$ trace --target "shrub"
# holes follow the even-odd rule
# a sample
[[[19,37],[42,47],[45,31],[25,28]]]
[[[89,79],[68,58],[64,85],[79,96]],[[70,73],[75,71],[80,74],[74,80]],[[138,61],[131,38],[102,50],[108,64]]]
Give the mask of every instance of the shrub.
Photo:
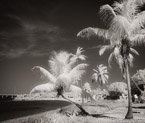
[[[119,96],[127,95],[127,84],[123,82],[113,82],[115,83],[111,83],[108,87],[109,96],[107,97],[110,99],[118,99],[121,97]]]

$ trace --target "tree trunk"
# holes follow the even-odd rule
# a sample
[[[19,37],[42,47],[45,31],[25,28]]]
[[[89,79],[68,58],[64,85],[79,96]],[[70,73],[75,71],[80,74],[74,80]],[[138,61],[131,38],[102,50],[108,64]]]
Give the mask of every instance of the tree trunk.
[[[80,83],[82,91],[82,105],[84,105],[84,96],[83,89],[82,80],[80,80]]]
[[[82,105],[84,105],[84,98],[83,89],[82,78],[80,81],[80,86],[82,90],[82,96],[81,94],[82,98]],[[78,58],[76,62],[78,66],[79,63],[79,59]]]
[[[86,111],[85,110],[82,106],[75,102],[74,102],[71,100],[67,98],[62,94],[61,95],[62,97],[70,102],[78,107],[82,113],[82,115],[88,116],[92,116]]]
[[[132,102],[131,89],[130,80],[129,67],[127,59],[126,58],[125,63],[126,75],[126,79],[128,90],[128,109],[127,113],[125,117],[125,119],[133,119],[132,106]]]

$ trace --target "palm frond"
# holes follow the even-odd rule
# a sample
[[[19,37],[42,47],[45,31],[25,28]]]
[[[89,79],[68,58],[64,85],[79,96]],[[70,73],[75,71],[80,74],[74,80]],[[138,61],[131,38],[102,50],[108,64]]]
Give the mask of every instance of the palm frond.
[[[119,57],[116,57],[117,64],[118,64],[120,69],[121,69],[122,72],[123,70],[123,63],[124,65],[123,59],[121,55],[117,56]]]
[[[111,22],[112,22],[112,21],[116,16],[116,14],[113,9],[110,5],[107,4],[100,7],[100,12],[101,18],[106,25],[107,26],[109,27]]]
[[[39,66],[36,66],[32,68],[32,71],[40,76],[40,79],[46,82],[50,82],[55,83],[56,79],[52,74],[45,69]]]
[[[111,65],[114,55],[113,51],[109,56],[108,60],[108,64],[110,68],[111,66]]]
[[[76,55],[81,55],[84,51],[82,47],[78,47],[76,53]]]
[[[108,31],[104,29],[96,28],[95,28],[90,27],[86,28],[80,31],[77,35],[79,37],[85,38],[89,38],[93,36],[98,36],[96,37],[102,38],[106,40],[108,40]]]
[[[84,55],[80,55],[79,58],[81,60],[86,60],[87,57]]]
[[[131,17],[129,19],[133,19],[138,10],[138,7],[136,3],[135,4],[136,0],[128,0],[124,2],[123,2],[125,7],[124,8],[124,13],[126,13],[126,16]],[[131,21],[132,20],[130,20],[130,21]]]
[[[140,30],[145,27],[145,11],[138,13],[135,17],[135,18],[132,23],[131,28],[132,26],[132,32],[135,33],[139,31],[137,30]]]
[[[57,76],[56,77],[63,73],[68,73],[71,69],[72,61],[70,61],[70,56],[71,54],[65,51],[61,51],[58,53],[54,52],[52,56],[48,62],[49,62],[50,71],[54,74],[53,75]]]
[[[62,74],[58,76],[56,80],[55,87],[56,90],[60,88],[61,86],[64,90],[62,91],[68,91],[70,87],[71,81],[71,80],[67,74]]]
[[[120,47],[117,46],[115,47],[113,52],[115,57],[117,58],[120,54]]]
[[[105,75],[101,75],[102,83],[100,84],[106,84],[108,81],[109,80],[105,78],[106,73]]]
[[[75,61],[75,62],[80,59],[81,60],[86,60],[86,56],[82,54],[84,52],[83,48],[79,47],[78,46],[76,53],[77,54],[71,54],[71,58],[70,59],[71,61]]]
[[[130,51],[135,54],[138,55],[140,54],[135,50],[136,49],[131,48],[130,47]]]
[[[116,2],[118,1],[114,1],[113,5],[112,5],[114,10],[118,16],[119,13],[120,15],[123,8],[123,2],[122,1]]]
[[[105,45],[101,47],[99,51],[99,54],[100,56],[103,55],[106,50],[114,48],[110,45]]]
[[[145,0],[136,0],[136,4],[139,6],[141,6],[145,4]]]
[[[116,45],[118,42],[117,41],[120,41],[124,35],[129,35],[130,30],[131,26],[131,25],[127,19],[128,18],[126,18],[122,16],[118,15],[112,22],[108,32],[109,32],[109,39],[112,39],[116,41],[116,43],[115,41]]]
[[[95,72],[92,76],[92,83],[96,83],[98,80],[98,74],[96,73]]]
[[[108,73],[107,66],[105,66],[102,64],[100,65],[99,65],[98,69],[101,75],[102,74]]]
[[[76,81],[81,79],[82,76],[85,72],[85,68],[89,65],[82,63],[80,64],[79,64],[71,70],[68,74],[68,75],[71,79],[72,82],[76,82]]]
[[[109,79],[109,75],[107,74],[104,75],[104,76],[107,81]]]
[[[129,66],[133,67],[133,61],[134,59],[133,55],[129,54],[128,59]]]
[[[51,92],[55,90],[54,83],[44,83],[46,84],[41,84],[37,86],[34,87],[30,92],[30,94],[41,93],[47,92]]]
[[[94,69],[92,70],[97,73],[98,73],[98,70]]]
[[[134,46],[138,45],[141,45],[145,44],[145,35],[143,34],[137,34],[135,35],[131,37],[130,38],[131,42]]]

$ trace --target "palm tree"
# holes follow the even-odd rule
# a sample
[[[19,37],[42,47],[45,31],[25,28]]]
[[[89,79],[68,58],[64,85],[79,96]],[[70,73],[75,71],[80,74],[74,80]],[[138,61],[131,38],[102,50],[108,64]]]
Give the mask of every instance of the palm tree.
[[[63,86],[67,86],[63,89],[68,89],[67,87],[68,87],[73,83],[79,80],[85,72],[85,69],[88,65],[84,63],[78,64],[78,65],[74,67],[75,61],[70,57],[72,57],[71,54],[65,51],[60,51],[59,53],[55,52],[53,54],[50,59],[51,60],[48,60],[50,72],[47,70],[39,66],[36,66],[32,68],[32,71],[35,73],[39,73],[40,79],[46,82],[52,83],[56,85],[55,87],[60,85]]]
[[[91,92],[91,86],[89,82],[85,82],[83,88],[83,90],[89,90],[87,91]]]
[[[101,17],[107,28],[108,29],[92,28],[93,27],[86,28],[81,31],[76,35],[82,37],[86,37],[88,38],[94,35],[99,37],[105,40],[109,40],[112,47],[120,46],[119,51],[119,57],[123,57],[121,61],[123,66],[122,67],[126,76],[126,80],[128,87],[128,111],[125,117],[127,119],[131,119],[133,118],[132,109],[131,90],[130,82],[129,67],[129,63],[128,58],[132,56],[129,56],[130,52],[132,46],[141,45],[144,43],[145,33],[144,27],[145,25],[145,11],[142,11],[139,9],[145,2],[144,0],[123,0],[119,2],[114,2],[113,6],[108,5],[103,5],[100,9],[100,13]]]
[[[77,54],[72,54],[72,58],[71,59],[72,61],[76,61],[77,66],[79,64],[79,60],[86,60],[86,56],[82,54],[84,52],[83,48],[79,47],[78,46],[76,53]],[[81,80],[80,79],[80,84],[82,91],[82,106],[84,104],[84,100],[83,89],[83,85]]]
[[[77,65],[79,64],[79,60],[86,60],[86,56],[82,54],[84,52],[83,48],[79,47],[78,46],[76,53],[77,54],[72,54],[72,60],[76,61]]]
[[[48,62],[49,64],[50,72],[43,68],[39,66],[36,66],[32,68],[32,71],[34,71],[34,73],[39,73],[41,79],[46,80],[44,81],[50,83],[54,84],[54,90],[58,91],[57,92],[57,97],[61,96],[77,106],[84,114],[88,115],[88,113],[78,104],[70,100],[63,95],[64,91],[66,91],[70,89],[72,83],[76,82],[76,81],[80,80],[80,79],[85,72],[85,68],[89,65],[83,63],[76,65],[78,66],[73,67],[75,63],[75,62],[72,58],[71,60],[72,54],[65,51],[60,51],[59,53],[55,52],[53,54]]]
[[[125,77],[125,71],[123,62],[123,58],[120,52],[121,48],[121,45],[116,45],[113,47],[110,45],[103,45],[105,46],[101,46],[99,52],[100,57],[102,55],[103,55],[106,50],[111,50],[111,52],[108,59],[108,64],[110,68],[111,66],[111,62],[112,64],[113,58],[114,58],[119,66],[119,67],[121,70],[121,72],[124,79]],[[130,49],[129,54],[127,58],[128,63],[130,67],[133,67],[133,62],[134,58],[132,54],[133,53],[137,55],[139,55],[139,54],[135,49],[131,48]]]
[[[92,83],[94,83],[95,81],[95,83],[99,82],[99,89],[101,85],[102,87],[102,85],[107,83],[109,78],[108,73],[107,67],[102,64],[101,63],[98,67],[97,65],[97,69],[93,69],[94,73],[95,72],[92,76]]]

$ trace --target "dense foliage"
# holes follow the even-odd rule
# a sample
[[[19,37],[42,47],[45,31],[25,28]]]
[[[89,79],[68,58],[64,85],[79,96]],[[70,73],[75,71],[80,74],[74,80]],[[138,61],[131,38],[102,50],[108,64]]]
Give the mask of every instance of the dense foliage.
[[[111,99],[119,99],[121,95],[122,96],[128,95],[127,94],[127,84],[123,82],[113,82],[115,83],[111,83],[108,87],[109,97]]]

